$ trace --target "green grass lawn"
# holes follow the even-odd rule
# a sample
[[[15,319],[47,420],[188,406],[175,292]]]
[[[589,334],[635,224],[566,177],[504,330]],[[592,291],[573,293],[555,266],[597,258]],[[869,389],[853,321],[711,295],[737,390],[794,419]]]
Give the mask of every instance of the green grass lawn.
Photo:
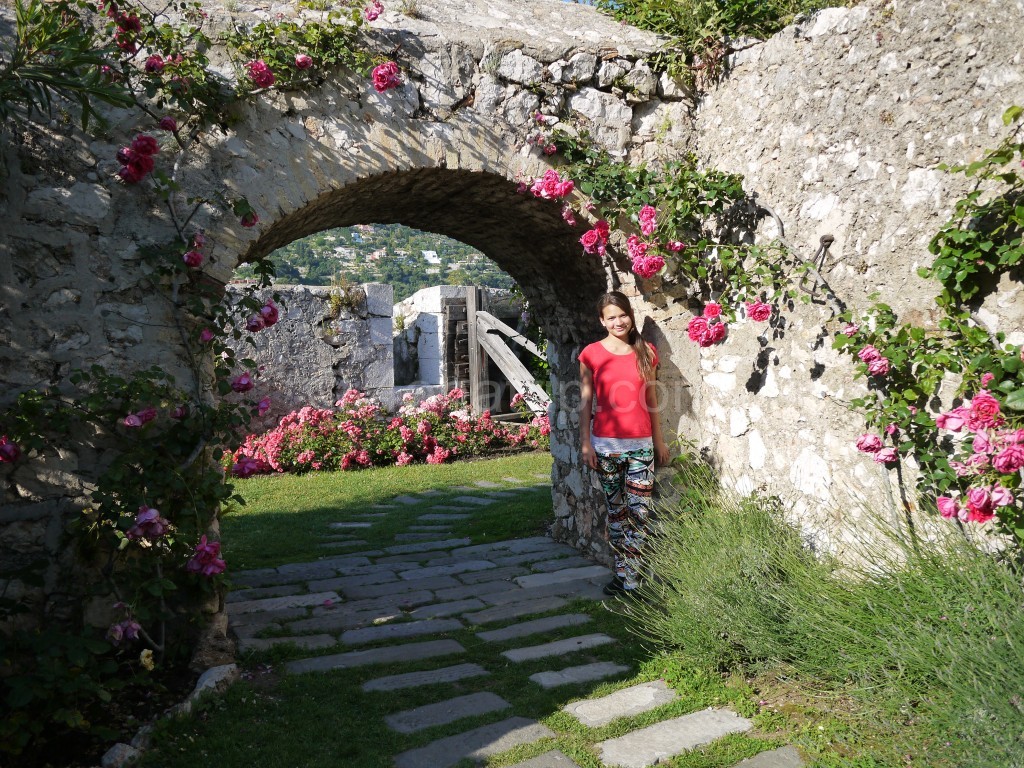
[[[395,532],[404,530],[431,506],[442,505],[467,491],[454,490],[454,486],[470,486],[479,479],[503,484],[503,477],[516,477],[531,485],[545,482],[534,475],[550,475],[552,460],[549,453],[522,453],[502,458],[437,465],[422,464],[344,472],[315,472],[307,474],[263,476],[237,482],[236,488],[246,505],[230,507],[222,517],[222,536],[225,556],[232,570],[249,569],[311,560],[345,552],[344,548],[328,549],[320,546],[331,532],[328,523],[359,520],[356,515],[386,511],[388,515],[370,529],[354,529],[348,532],[368,543],[352,549],[370,549],[393,544]],[[553,518],[550,489],[539,488],[498,504],[476,510],[470,520],[453,523],[452,537],[470,537],[478,543],[542,534]],[[374,510],[372,505],[385,503],[399,495],[410,495],[427,491],[439,492],[423,505],[382,510]]]

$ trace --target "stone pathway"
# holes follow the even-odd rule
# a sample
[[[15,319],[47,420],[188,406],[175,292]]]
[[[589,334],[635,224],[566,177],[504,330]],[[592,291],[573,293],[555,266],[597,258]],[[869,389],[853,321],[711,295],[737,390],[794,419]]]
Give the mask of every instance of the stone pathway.
[[[549,486],[535,482],[548,477],[539,474],[528,479],[502,478],[505,484],[483,481],[449,490],[461,494],[437,505],[434,491],[396,497],[374,510],[411,510],[416,520],[394,535],[394,544],[333,555],[312,561],[236,573],[228,604],[229,621],[243,654],[289,643],[301,649],[335,651],[288,662],[283,667],[290,674],[316,674],[330,670],[437,659],[439,668],[376,677],[361,684],[364,692],[386,692],[488,677],[492,672],[483,664],[459,662],[466,649],[458,641],[438,635],[481,626],[475,636],[486,644],[515,643],[515,647],[494,651],[493,670],[551,664],[550,669],[523,675],[522,685],[549,689],[574,684],[604,681],[631,672],[628,666],[610,662],[578,663],[580,651],[616,643],[615,637],[588,630],[589,614],[562,611],[572,599],[604,600],[601,586],[611,577],[608,569],[586,560],[573,549],[543,536],[475,545],[468,539],[452,537],[452,525],[521,492]],[[495,693],[478,691],[387,714],[383,722],[397,734],[410,734],[491,714],[494,722],[465,729],[396,755],[396,768],[447,768],[467,759],[478,762],[510,749],[558,736],[548,726],[515,713],[513,705]],[[752,728],[750,721],[728,710],[714,708],[663,719],[593,745],[604,767],[641,768]],[[664,681],[656,680],[618,689],[609,695],[572,702],[562,710],[592,730],[673,704],[677,697]],[[358,515],[358,520],[332,522],[324,532],[324,546],[365,546],[366,539],[340,537],[339,532],[353,529],[361,535],[389,517],[386,511]],[[804,764],[796,750],[785,746],[743,761],[735,768],[800,768]],[[572,759],[555,748],[511,768],[580,768]],[[574,635],[553,641],[545,639],[553,630]]]

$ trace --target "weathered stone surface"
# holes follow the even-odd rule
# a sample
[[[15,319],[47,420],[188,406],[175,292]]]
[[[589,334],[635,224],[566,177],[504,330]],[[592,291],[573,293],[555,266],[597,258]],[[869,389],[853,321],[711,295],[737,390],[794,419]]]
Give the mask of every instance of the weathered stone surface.
[[[458,496],[453,500],[465,505],[482,506],[488,506],[496,502],[494,499],[477,496]]]
[[[328,601],[337,602],[342,599],[335,591],[302,594],[296,594],[278,597],[274,597],[231,603],[229,610],[231,614],[240,614],[261,611],[272,611],[291,608],[321,605]]]
[[[512,585],[510,579],[525,572],[525,568],[513,567],[502,567],[475,572],[457,574],[456,578],[460,581],[467,584],[477,584],[487,582],[500,581],[507,588]]]
[[[602,566],[588,565],[588,566],[558,570],[547,573],[540,573],[517,577],[513,580],[523,588],[539,587],[586,579],[608,579],[612,575],[608,567]]]
[[[594,681],[618,675],[629,671],[629,667],[610,662],[597,662],[588,664],[574,666],[555,671],[545,671],[531,675],[530,679],[546,689],[567,685]]]
[[[385,716],[384,720],[391,729],[401,733],[414,733],[428,728],[450,723],[466,718],[509,708],[510,704],[498,695],[488,692],[479,692],[458,697]]]
[[[358,651],[354,651],[288,662],[285,666],[286,671],[294,674],[329,670],[424,659],[465,653],[465,649],[455,640],[444,639]]]
[[[246,589],[229,592],[225,599],[227,603],[236,603],[270,597],[278,597],[297,594],[301,591],[301,587],[295,584],[272,586]]]
[[[464,520],[470,518],[471,514],[443,513],[430,513],[418,516],[417,520],[424,522],[435,521],[444,522]],[[462,507],[446,507],[450,509],[462,509]]]
[[[349,630],[342,633],[340,639],[343,644],[350,645],[356,645],[384,640],[405,638],[453,631],[463,628],[463,624],[459,620],[449,619],[441,620],[431,619],[427,620],[386,624],[358,629]]]
[[[396,545],[385,547],[385,551],[391,554],[416,553],[431,551],[437,549],[445,549],[459,547],[468,545],[472,539],[464,538],[460,539],[431,540],[433,541],[411,544]]]
[[[536,757],[510,766],[509,768],[581,768],[563,753],[557,750],[552,750]]]
[[[411,580],[395,579],[382,583],[362,586],[358,585],[353,585],[344,590],[344,594],[351,600],[359,600],[398,595],[442,588],[457,587],[460,583],[451,576],[436,576],[428,578]]]
[[[410,506],[421,504],[425,500],[411,496],[402,495],[394,498],[393,501],[403,505]]]
[[[469,584],[443,589],[435,590],[435,597],[440,601],[451,601],[472,598],[477,598],[492,592],[503,592],[508,590],[510,582],[500,581],[487,581],[475,584]],[[487,573],[487,571],[477,573]]]
[[[427,685],[442,684],[450,683],[469,678],[489,675],[490,673],[478,664],[462,664],[426,671],[406,673],[378,678],[367,681],[361,686],[364,691],[390,691]]]
[[[468,614],[464,617],[472,624],[478,625],[508,620],[525,616],[559,609],[566,605],[567,601],[559,597],[549,597],[504,605]]]
[[[621,689],[603,697],[575,702],[564,707],[562,710],[575,717],[583,724],[591,728],[597,728],[606,725],[619,718],[634,716],[671,702],[677,698],[676,694],[662,679]]]
[[[122,768],[136,761],[142,754],[140,750],[128,744],[122,743],[117,743],[108,749],[101,758],[101,764],[102,768]]]
[[[464,759],[480,760],[518,745],[532,743],[542,738],[554,736],[554,732],[535,721],[520,717],[513,717],[500,722],[480,727],[463,733],[437,740],[423,747],[403,752],[395,757],[395,768],[447,768]]]
[[[409,613],[414,618],[423,618],[449,616],[482,609],[486,608],[486,604],[477,599],[466,599],[456,601],[437,603],[419,607]]]
[[[372,527],[373,523],[364,521],[342,521],[340,522],[333,522],[329,524],[329,527],[333,529],[364,529]]]
[[[516,663],[534,660],[551,656],[560,656],[615,642],[615,639],[602,633],[595,633],[590,635],[568,638],[539,645],[503,651],[501,655]]]
[[[333,590],[345,593],[349,588],[399,581],[394,571],[386,570],[379,570],[371,573],[353,576],[341,576],[323,580],[308,582],[309,589],[316,591]]]
[[[763,752],[753,757],[745,759],[736,764],[735,768],[803,768],[806,764],[795,747],[786,746],[773,750]]]
[[[562,614],[523,622],[499,629],[480,632],[476,636],[487,642],[501,642],[570,626],[577,626],[591,622],[591,617],[585,614]]]
[[[488,570],[496,567],[494,563],[482,560],[469,560],[448,564],[403,571],[398,574],[400,578],[410,580],[417,580],[429,578],[436,576],[454,575],[468,572]]]
[[[331,635],[319,634],[315,635],[309,635],[263,638],[243,638],[238,641],[238,649],[240,653],[246,653],[252,651],[263,651],[276,646],[287,645],[293,645],[306,650],[327,648],[337,644],[337,638]]]
[[[729,734],[743,732],[753,727],[750,721],[726,710],[709,709],[665,721],[595,745],[603,763],[624,768],[645,768],[667,758],[708,743]]]

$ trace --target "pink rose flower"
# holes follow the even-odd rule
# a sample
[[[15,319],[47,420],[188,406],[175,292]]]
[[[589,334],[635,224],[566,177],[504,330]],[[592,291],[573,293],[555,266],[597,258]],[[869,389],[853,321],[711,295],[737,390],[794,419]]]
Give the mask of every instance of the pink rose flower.
[[[143,424],[147,423],[155,419],[158,413],[157,409],[153,407],[148,407],[136,413]]]
[[[246,478],[261,471],[262,465],[260,461],[252,457],[244,456],[232,465],[232,475],[242,478]]]
[[[380,15],[384,11],[384,7],[380,0],[373,0],[372,3],[363,8],[362,13],[366,21],[371,22],[375,21]]]
[[[171,116],[165,116],[160,119],[159,126],[160,128],[167,131],[174,132],[178,130],[178,126],[176,120]]]
[[[988,436],[985,432],[982,431],[975,434],[975,436],[972,441],[972,450],[976,453],[986,454],[991,452],[993,450],[993,446]]]
[[[172,419],[179,420],[186,418],[189,414],[190,410],[187,404],[183,404],[178,406],[171,412],[170,416]]]
[[[204,260],[204,257],[202,253],[196,250],[190,250],[183,255],[183,260],[186,265],[191,268],[197,268],[201,266]]]
[[[867,345],[858,352],[857,356],[862,362],[867,363],[880,359],[882,356],[880,352],[872,345]]]
[[[259,314],[264,320],[266,327],[270,327],[277,323],[279,319],[279,311],[272,299],[267,299],[264,305],[260,310]]]
[[[992,460],[992,467],[997,471],[1003,474],[1012,474],[1017,472],[1024,468],[1024,445],[1017,443],[1006,445]]]
[[[563,206],[561,213],[563,220],[570,226],[575,226],[577,223],[572,208],[568,204]]]
[[[710,344],[718,343],[723,340],[724,340],[727,334],[727,328],[726,324],[720,322],[709,326],[708,333]]]
[[[965,423],[964,414],[965,410],[962,406],[946,413],[940,413],[936,418],[936,425],[941,429],[945,429],[954,432],[959,432],[963,427]]]
[[[601,219],[597,221],[596,220],[594,228],[600,236],[603,242],[607,242],[610,234],[610,227],[608,221]]]
[[[122,423],[127,427],[132,428],[137,428],[142,426],[143,422],[137,414],[133,413],[128,415],[124,418]]]
[[[874,434],[866,433],[860,436],[856,442],[856,446],[858,450],[867,453],[875,453],[881,449],[883,445],[880,437]]]
[[[201,343],[208,343],[214,339],[215,335],[213,331],[208,328],[204,328],[200,333],[199,338]]]
[[[997,507],[1010,506],[1015,503],[1015,498],[1012,492],[1001,485],[997,484],[992,484],[990,494],[993,506]]]
[[[897,453],[895,448],[890,447],[888,448],[883,448],[874,453],[874,461],[878,463],[885,464],[891,463],[897,461]]]
[[[142,504],[139,508],[134,524],[126,533],[127,538],[132,539],[144,538],[152,541],[162,536],[168,531],[169,521],[161,517],[157,509]]]
[[[164,60],[160,55],[155,54],[150,56],[146,59],[144,67],[146,72],[152,74],[160,74],[164,68]]]
[[[371,77],[372,82],[375,89],[378,93],[382,93],[390,89],[398,87],[402,84],[400,69],[397,63],[393,61],[388,61],[377,66],[372,70]]]
[[[262,60],[256,60],[245,64],[249,77],[258,88],[267,88],[273,85],[275,81],[275,76],[266,63]]]
[[[890,368],[889,360],[884,357],[880,357],[868,363],[868,371],[870,375],[877,376],[884,376],[889,372]]]
[[[688,246],[680,241],[671,240],[666,243],[665,247],[670,251],[675,252],[681,252]]]
[[[243,393],[251,390],[254,386],[253,378],[249,372],[245,372],[231,380],[231,389],[238,393]]]
[[[553,143],[549,143],[544,146],[542,151],[544,155],[549,156],[554,155],[558,150],[557,146]]]
[[[192,243],[194,248],[199,249],[203,248],[207,241],[205,234],[201,231],[197,231],[192,238]]]
[[[973,431],[984,428],[996,426],[1002,422],[1000,415],[1000,402],[986,390],[980,390],[971,401],[968,413],[968,427]]]
[[[641,278],[649,279],[658,274],[665,265],[665,261],[662,257],[655,255],[646,255],[641,257],[634,259],[632,265],[632,271]]]
[[[936,499],[938,509],[942,518],[950,519],[957,517],[960,507],[956,499],[945,496],[941,496]]]
[[[719,317],[721,315],[722,309],[721,305],[715,302],[708,302],[705,306],[703,312],[703,316],[707,318],[712,319]]]
[[[313,59],[307,54],[296,54],[295,59],[295,65],[297,69],[302,70],[309,69],[313,63]]]
[[[204,534],[196,547],[193,555],[186,565],[186,570],[191,573],[196,573],[208,577],[222,573],[226,567],[225,561],[219,557],[220,547],[220,542],[209,542]]]
[[[248,228],[254,227],[260,220],[258,215],[254,211],[250,211],[242,216],[240,222],[243,227]]]
[[[0,437],[0,463],[15,463],[21,455],[21,451],[18,445],[10,439],[6,434]]]
[[[859,327],[852,323],[847,323],[842,326],[840,330],[842,334],[848,336],[852,336],[859,332]]]
[[[245,326],[247,331],[251,333],[255,333],[265,328],[265,322],[263,318],[260,314],[254,314],[248,318]]]
[[[687,329],[690,340],[697,341],[707,332],[708,326],[708,320],[704,317],[698,316],[691,319]]]
[[[772,306],[758,301],[746,302],[746,313],[749,318],[757,322],[762,322],[766,321],[770,318],[772,311]]]
[[[592,254],[599,254],[599,249],[603,244],[599,235],[596,229],[590,229],[581,236],[579,241],[583,246],[585,253]]]
[[[553,169],[548,169],[543,176],[535,180],[530,188],[531,193],[536,197],[544,199],[559,199],[568,195],[574,190],[574,182],[570,179],[562,179],[560,175]]]
[[[649,244],[643,241],[637,235],[630,235],[627,240],[627,248],[628,254],[633,261],[646,257],[649,246]]]
[[[270,409],[272,402],[270,397],[264,397],[258,402],[257,407],[257,412],[259,416],[263,415]]]
[[[981,387],[985,388],[994,380],[995,376],[991,372],[987,372],[982,375],[981,380]]]
[[[129,148],[139,155],[150,156],[159,152],[159,142],[153,137],[146,134],[138,134],[133,140]]]
[[[644,236],[649,236],[654,233],[656,226],[656,209],[652,206],[646,205],[641,208],[638,216],[641,232]]]

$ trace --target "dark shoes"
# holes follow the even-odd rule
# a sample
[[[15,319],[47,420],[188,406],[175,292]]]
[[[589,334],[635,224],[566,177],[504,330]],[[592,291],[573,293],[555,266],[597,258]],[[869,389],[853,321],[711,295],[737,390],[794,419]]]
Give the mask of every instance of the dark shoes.
[[[627,598],[639,598],[639,589],[627,589],[621,579],[616,575],[612,581],[608,582],[603,588],[603,594],[611,596],[621,596]]]

